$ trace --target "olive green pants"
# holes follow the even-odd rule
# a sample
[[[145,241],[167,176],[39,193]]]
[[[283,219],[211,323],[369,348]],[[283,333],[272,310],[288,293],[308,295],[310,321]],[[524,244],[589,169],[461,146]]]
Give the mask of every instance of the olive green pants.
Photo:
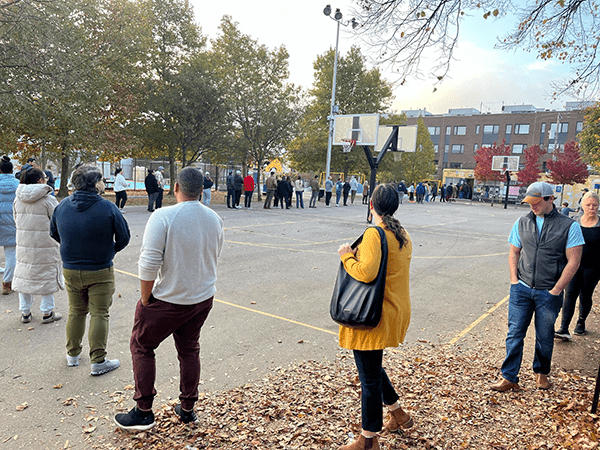
[[[91,314],[88,335],[91,363],[101,363],[105,360],[109,326],[109,309],[112,303],[112,297],[115,291],[114,275],[113,266],[105,269],[94,271],[63,269],[66,289],[69,300],[69,315],[66,326],[67,344],[67,355],[72,356],[78,356],[82,351],[82,341],[85,333],[87,313]]]

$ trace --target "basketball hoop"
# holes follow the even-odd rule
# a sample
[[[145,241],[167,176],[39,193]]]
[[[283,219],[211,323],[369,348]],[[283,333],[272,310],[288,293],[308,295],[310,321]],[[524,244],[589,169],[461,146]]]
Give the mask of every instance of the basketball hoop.
[[[356,140],[350,139],[342,139],[342,149],[343,153],[349,153],[352,149],[355,144],[356,144]]]

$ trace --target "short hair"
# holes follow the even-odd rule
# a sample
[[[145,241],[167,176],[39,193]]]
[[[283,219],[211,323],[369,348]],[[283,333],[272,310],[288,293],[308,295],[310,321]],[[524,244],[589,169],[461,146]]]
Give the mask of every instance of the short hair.
[[[13,165],[10,159],[11,158],[7,156],[3,156],[0,162],[0,172],[6,174],[11,174],[13,171]]]
[[[590,191],[583,195],[582,202],[588,198],[591,198],[595,200],[600,204],[600,196],[594,192]]]
[[[40,179],[45,179],[46,175],[41,169],[32,167],[21,172],[20,180],[20,184],[34,184],[38,183]]]
[[[183,194],[189,197],[194,197],[198,198],[202,191],[204,181],[204,177],[199,169],[191,167],[187,167],[178,172],[176,179],[177,184],[178,183],[179,187]]]
[[[119,174],[121,172],[122,172],[123,169],[122,168],[119,168],[115,169],[115,176]]]
[[[36,158],[31,157],[27,159],[27,163],[35,162],[36,160]]]
[[[76,190],[81,191],[98,192],[97,183],[102,180],[102,174],[99,168],[95,166],[91,165],[83,165],[78,168],[74,171],[71,181]]]

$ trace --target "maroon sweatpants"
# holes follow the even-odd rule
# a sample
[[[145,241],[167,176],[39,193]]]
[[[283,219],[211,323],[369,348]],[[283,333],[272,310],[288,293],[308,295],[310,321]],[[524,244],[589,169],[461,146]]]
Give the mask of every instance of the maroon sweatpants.
[[[156,376],[155,349],[169,336],[173,335],[180,365],[180,399],[183,410],[192,410],[194,405],[198,398],[198,387],[200,374],[199,339],[200,331],[213,305],[213,297],[195,305],[179,305],[170,303],[151,297],[152,303],[145,307],[139,300],[136,309],[134,323],[130,344],[130,348],[132,356],[135,385],[135,392],[134,399],[141,410],[151,409],[156,392],[154,385]]]

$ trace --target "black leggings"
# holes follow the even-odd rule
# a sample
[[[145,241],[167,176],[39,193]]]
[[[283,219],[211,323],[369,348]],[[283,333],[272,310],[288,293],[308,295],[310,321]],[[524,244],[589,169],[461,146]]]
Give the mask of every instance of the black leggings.
[[[127,196],[126,191],[122,191],[118,192],[115,192],[116,198],[116,199],[115,203],[117,207],[121,209],[124,208],[125,204],[127,200]]]
[[[561,327],[561,331],[567,332],[575,310],[575,304],[579,296],[579,318],[585,321],[592,308],[592,295],[600,279],[600,271],[596,268],[589,268],[581,267],[576,273],[565,290],[565,294],[563,303]]]

